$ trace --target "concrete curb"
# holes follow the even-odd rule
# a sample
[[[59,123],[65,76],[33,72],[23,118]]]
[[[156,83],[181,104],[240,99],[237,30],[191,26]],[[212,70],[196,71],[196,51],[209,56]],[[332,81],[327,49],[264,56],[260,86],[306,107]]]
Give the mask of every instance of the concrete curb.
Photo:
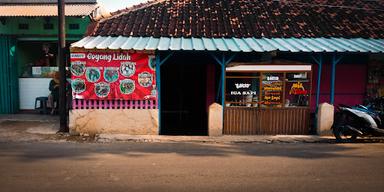
[[[302,135],[287,135],[265,136],[220,136],[216,137],[200,136],[178,136],[138,135],[112,134],[100,134],[95,136],[95,141],[101,143],[126,142],[166,142],[170,143],[179,142],[207,143],[268,143],[266,144],[275,143],[333,143],[335,138],[326,136]]]

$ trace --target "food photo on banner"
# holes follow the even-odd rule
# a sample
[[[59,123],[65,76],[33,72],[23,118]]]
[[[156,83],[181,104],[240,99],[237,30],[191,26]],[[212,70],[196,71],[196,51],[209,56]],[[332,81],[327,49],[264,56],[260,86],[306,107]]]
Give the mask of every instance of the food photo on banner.
[[[100,52],[94,51],[92,52],[79,52],[71,53],[71,64],[70,68],[71,74],[71,86],[74,99],[79,99],[117,100],[155,100],[157,92],[156,90],[154,56],[144,53],[114,52]]]

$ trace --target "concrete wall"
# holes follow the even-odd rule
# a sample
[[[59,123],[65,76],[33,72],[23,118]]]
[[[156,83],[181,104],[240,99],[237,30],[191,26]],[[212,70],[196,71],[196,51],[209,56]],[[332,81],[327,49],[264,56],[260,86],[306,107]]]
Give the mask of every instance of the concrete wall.
[[[332,131],[331,129],[334,119],[334,106],[327,103],[323,103],[319,105],[318,117],[317,122],[317,134],[320,135],[324,136],[328,135],[332,135]]]
[[[90,135],[101,133],[121,134],[140,135],[158,135],[158,109],[82,109],[80,110],[71,110],[69,116],[69,127],[71,133],[79,133],[81,134],[86,133]]]

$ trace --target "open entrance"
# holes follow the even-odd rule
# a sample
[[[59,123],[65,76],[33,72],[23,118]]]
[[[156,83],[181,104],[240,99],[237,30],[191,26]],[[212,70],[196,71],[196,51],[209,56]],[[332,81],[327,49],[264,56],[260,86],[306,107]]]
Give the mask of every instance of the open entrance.
[[[175,55],[163,65],[161,67],[161,134],[166,135],[207,135],[208,133],[207,113],[206,104],[206,81],[207,67],[202,62],[195,58],[182,54],[184,55]]]

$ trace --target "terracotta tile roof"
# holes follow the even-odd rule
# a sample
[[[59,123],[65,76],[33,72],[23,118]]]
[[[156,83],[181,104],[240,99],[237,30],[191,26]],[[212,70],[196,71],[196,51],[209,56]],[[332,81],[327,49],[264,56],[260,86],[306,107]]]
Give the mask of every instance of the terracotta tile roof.
[[[58,1],[56,0],[0,0],[0,4],[57,4]],[[68,4],[81,4],[85,3],[87,4],[91,3],[95,4],[98,2],[95,0],[65,0],[65,3]]]
[[[132,7],[127,7],[123,9],[118,10],[114,12],[111,12],[111,15],[118,15],[120,14],[129,12],[144,8],[160,2],[162,1],[160,0],[150,0],[145,3],[141,3],[136,5],[130,6]]]
[[[265,37],[269,38],[278,37],[284,38],[293,37],[299,38],[306,37],[340,37],[353,38],[357,37],[370,38],[384,38],[384,0],[371,1],[355,0],[282,0],[278,1],[266,0],[159,0],[150,2],[135,8],[131,8],[117,12],[114,16],[99,23],[94,32],[93,36],[143,36],[166,37],[206,37],[210,38],[221,37]]]

